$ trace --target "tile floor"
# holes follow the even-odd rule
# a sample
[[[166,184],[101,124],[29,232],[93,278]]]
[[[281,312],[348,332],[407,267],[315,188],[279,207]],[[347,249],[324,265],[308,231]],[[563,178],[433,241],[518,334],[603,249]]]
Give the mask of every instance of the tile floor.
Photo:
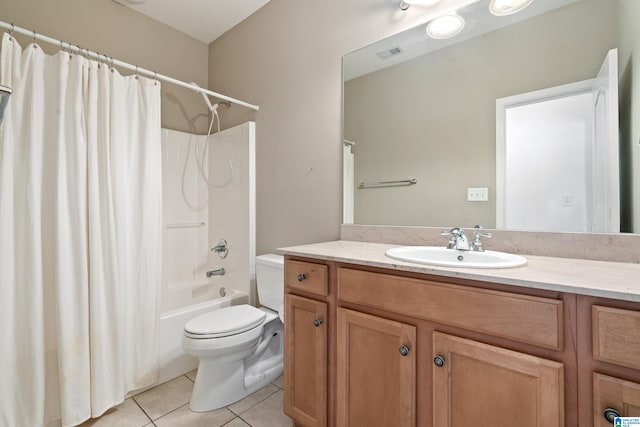
[[[283,378],[281,377],[249,396],[224,408],[204,413],[191,412],[188,405],[195,378],[196,370],[127,399],[120,405],[107,411],[102,417],[84,422],[80,427],[183,427],[292,427],[294,422],[282,412],[283,396]]]

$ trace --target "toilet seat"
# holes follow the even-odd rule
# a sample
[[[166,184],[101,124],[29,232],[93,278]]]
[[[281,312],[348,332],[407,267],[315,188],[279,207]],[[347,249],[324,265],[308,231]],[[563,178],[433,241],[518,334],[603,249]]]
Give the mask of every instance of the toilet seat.
[[[185,324],[184,331],[184,336],[195,339],[209,339],[225,337],[240,334],[255,328],[262,324],[267,316],[265,312],[247,304],[226,307],[203,314],[190,320]]]

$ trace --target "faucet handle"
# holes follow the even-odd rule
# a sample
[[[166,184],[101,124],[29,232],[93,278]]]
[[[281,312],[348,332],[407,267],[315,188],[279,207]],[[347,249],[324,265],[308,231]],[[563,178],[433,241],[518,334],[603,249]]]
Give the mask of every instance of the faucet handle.
[[[462,236],[465,234],[463,229],[458,227],[453,227],[455,228],[452,228],[448,231],[444,231],[444,229],[441,233],[441,235],[448,236],[458,236],[456,237]]]
[[[492,237],[492,233],[488,232],[483,233],[481,232],[475,231],[474,234],[475,238],[478,239],[480,238],[478,237],[483,237],[490,238]]]
[[[483,237],[491,238],[492,237],[492,233],[486,232],[488,233],[483,233],[476,231],[474,233],[474,239],[471,245],[471,250],[473,251],[484,252],[484,247],[482,242],[480,238]]]

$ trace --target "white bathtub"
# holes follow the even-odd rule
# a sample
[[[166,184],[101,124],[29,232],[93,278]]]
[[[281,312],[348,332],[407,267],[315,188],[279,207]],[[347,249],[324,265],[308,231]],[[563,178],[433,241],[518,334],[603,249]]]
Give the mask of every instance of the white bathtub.
[[[226,296],[161,314],[159,326],[159,377],[157,385],[177,377],[197,368],[199,360],[184,353],[181,346],[184,324],[191,319],[206,312],[228,306],[248,303],[248,294],[235,290],[229,290]]]

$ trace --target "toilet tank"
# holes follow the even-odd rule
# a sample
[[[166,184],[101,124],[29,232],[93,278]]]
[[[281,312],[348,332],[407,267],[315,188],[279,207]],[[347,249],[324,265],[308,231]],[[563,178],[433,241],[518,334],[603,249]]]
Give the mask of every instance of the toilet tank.
[[[284,303],[284,256],[273,254],[265,254],[256,257],[256,277],[258,297],[261,305],[276,311],[280,311]]]

